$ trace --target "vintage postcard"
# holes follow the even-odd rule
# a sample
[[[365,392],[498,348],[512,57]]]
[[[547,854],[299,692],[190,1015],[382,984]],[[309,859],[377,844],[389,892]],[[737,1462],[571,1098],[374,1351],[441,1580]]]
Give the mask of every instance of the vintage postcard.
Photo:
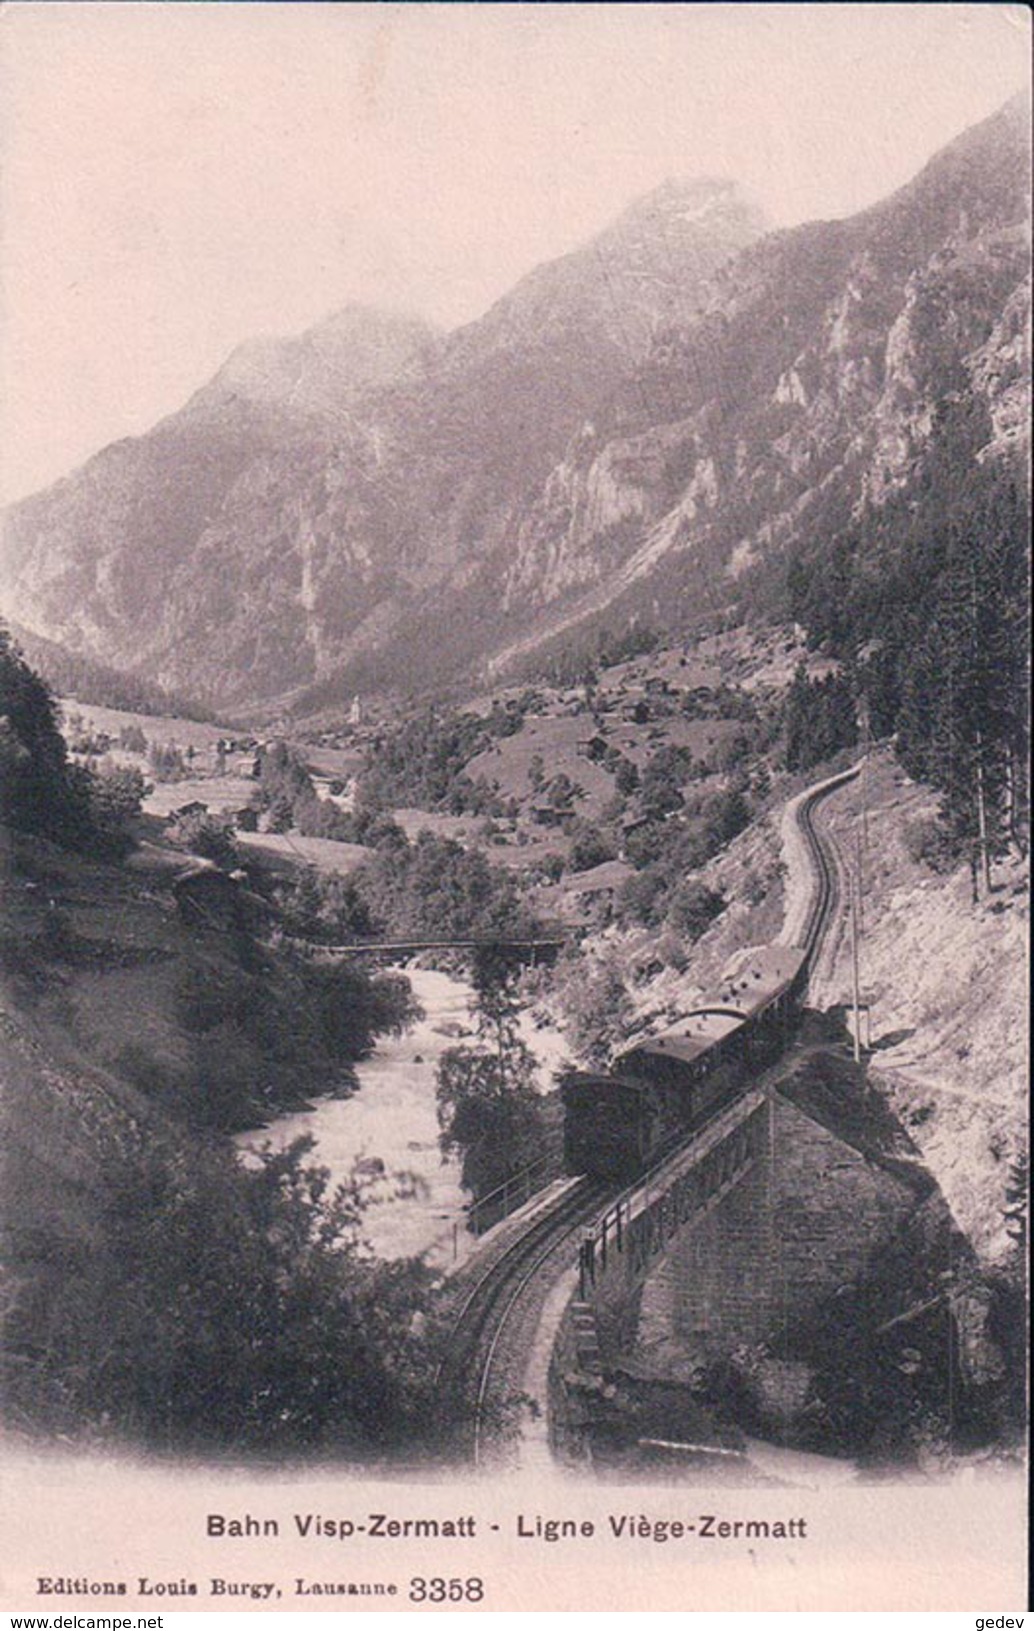
[[[0,714],[5,1466],[0,1608],[47,1617],[202,1611],[1016,1610],[1024,1596],[1028,1131],[1025,1107],[1029,875],[1030,11],[1011,4],[12,4],[2,9]]]

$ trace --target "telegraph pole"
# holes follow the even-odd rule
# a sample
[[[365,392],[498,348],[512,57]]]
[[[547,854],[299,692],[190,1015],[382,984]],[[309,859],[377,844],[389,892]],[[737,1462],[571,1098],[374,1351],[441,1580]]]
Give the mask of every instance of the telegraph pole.
[[[854,1022],[853,1056],[856,1063],[861,1063],[860,939],[864,929],[863,905],[864,881],[868,850],[867,772],[871,740],[868,698],[863,695],[859,702],[858,722],[862,735],[862,755],[858,780],[859,802],[859,819],[855,822],[856,860],[854,872],[848,872],[851,930],[852,979]]]
[[[853,1056],[856,1063],[861,1063],[860,1020],[859,934],[858,908],[860,891],[856,874],[849,873],[852,963],[853,1002],[854,1014],[854,1039]]]
[[[867,697],[860,698],[858,722],[862,732],[862,755],[858,780],[860,819],[856,824],[856,850],[858,881],[858,913],[861,927],[864,931],[864,906],[863,902],[865,867],[868,850],[867,778],[869,753],[871,744],[869,707]]]

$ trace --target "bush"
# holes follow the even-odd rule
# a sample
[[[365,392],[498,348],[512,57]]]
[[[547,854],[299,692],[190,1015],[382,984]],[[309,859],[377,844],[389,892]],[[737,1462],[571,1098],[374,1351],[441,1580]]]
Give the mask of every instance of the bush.
[[[421,832],[413,845],[407,845],[402,834],[385,836],[374,858],[352,874],[354,885],[372,920],[391,934],[449,938],[453,936],[509,939],[531,935],[536,929],[535,919],[522,908],[515,878],[505,869],[492,866],[482,852]]]
[[[640,779],[638,769],[634,762],[618,755],[618,761],[614,768],[615,783],[618,793],[625,797],[630,796],[638,788]]]
[[[579,873],[615,858],[616,847],[611,837],[593,824],[583,821],[577,821],[573,824],[571,834],[572,840],[568,862],[570,871]]]
[[[314,795],[298,800],[294,807],[294,825],[303,836],[316,837],[341,842],[355,842],[355,822],[353,817],[328,799],[320,799]]]
[[[579,1057],[592,1067],[599,1068],[605,1065],[614,1049],[625,1034],[632,1012],[631,1000],[619,970],[610,963],[576,953],[569,954],[559,961],[549,984],[561,1010],[565,1036]]]
[[[944,875],[952,872],[962,859],[962,846],[950,831],[936,816],[916,817],[907,823],[903,835],[904,846],[909,857],[916,864],[925,864],[936,873]]]
[[[545,883],[556,883],[562,876],[565,869],[565,864],[563,856],[556,852],[549,852],[541,857],[536,869],[539,876]]]
[[[159,743],[152,740],[148,752],[148,762],[152,773],[158,781],[167,783],[181,780],[187,775],[187,769],[182,752],[175,743]]]
[[[637,869],[644,869],[660,860],[665,848],[666,834],[663,825],[657,821],[652,821],[638,827],[627,835],[624,847],[625,856],[628,862]]]
[[[570,778],[564,771],[547,782],[544,790],[547,801],[556,811],[569,812],[573,810],[575,800],[584,799],[586,795],[581,785]]]
[[[239,851],[231,830],[226,822],[200,812],[195,812],[179,818],[176,829],[180,843],[192,852],[224,868],[231,869],[238,865]]]
[[[701,812],[707,849],[707,859],[714,855],[749,825],[751,818],[751,811],[744,792],[737,786],[731,786],[705,800]]]
[[[271,801],[268,808],[267,825],[268,831],[274,834],[282,835],[290,832],[294,823],[294,807],[289,797],[285,794],[278,794]]]
[[[654,864],[626,879],[619,889],[615,901],[615,912],[619,924],[635,923],[647,927],[656,927],[662,922],[666,912],[669,893],[667,879],[663,869]]]
[[[667,919],[671,926],[691,941],[698,939],[712,921],[725,910],[727,903],[721,893],[712,890],[699,881],[689,880],[678,887],[670,903]]]
[[[689,749],[668,744],[658,749],[647,764],[641,779],[640,797],[644,812],[656,817],[661,817],[682,807],[684,802],[682,789],[691,772],[692,755]]]
[[[98,836],[98,847],[112,854],[123,854],[132,844],[131,824],[140,814],[144,798],[152,790],[138,768],[101,765],[92,775],[89,787],[90,812]]]
[[[424,1320],[431,1276],[415,1262],[379,1263],[361,1251],[364,1187],[358,1178],[332,1193],[327,1170],[307,1164],[308,1139],[262,1156],[257,1170],[245,1170],[224,1150],[174,1141],[152,1131],[146,1148],[122,1154],[103,1175],[103,1203],[87,1244],[64,1243],[9,1318],[7,1400],[48,1431],[90,1428],[112,1437],[169,1447],[298,1448],[317,1445],[381,1447],[422,1434],[433,1417],[436,1356]]]

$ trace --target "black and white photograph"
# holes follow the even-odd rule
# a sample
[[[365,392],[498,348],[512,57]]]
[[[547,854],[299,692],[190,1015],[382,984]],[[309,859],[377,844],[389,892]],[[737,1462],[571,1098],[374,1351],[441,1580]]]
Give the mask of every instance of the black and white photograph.
[[[996,1610],[1023,1606],[1027,1436],[1031,13],[999,4],[104,3],[13,0],[0,15],[0,1006],[4,1530],[0,1606],[17,1612],[655,1609]]]

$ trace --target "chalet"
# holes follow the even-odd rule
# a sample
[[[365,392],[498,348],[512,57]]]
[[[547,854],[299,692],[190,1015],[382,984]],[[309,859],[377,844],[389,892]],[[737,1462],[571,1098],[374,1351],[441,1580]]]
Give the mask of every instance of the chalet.
[[[574,812],[561,810],[550,804],[533,804],[531,808],[532,820],[539,825],[554,828],[562,827],[565,821],[570,819]]]
[[[172,887],[178,913],[183,921],[193,926],[227,930],[243,928],[243,915],[239,884],[227,873],[210,862],[199,861],[178,874],[173,880]]]
[[[205,927],[227,932],[236,932],[258,926],[258,921],[276,915],[275,908],[247,888],[248,876],[241,868],[230,874],[211,862],[199,859],[176,875],[171,882],[178,913],[184,922],[195,927]]]

